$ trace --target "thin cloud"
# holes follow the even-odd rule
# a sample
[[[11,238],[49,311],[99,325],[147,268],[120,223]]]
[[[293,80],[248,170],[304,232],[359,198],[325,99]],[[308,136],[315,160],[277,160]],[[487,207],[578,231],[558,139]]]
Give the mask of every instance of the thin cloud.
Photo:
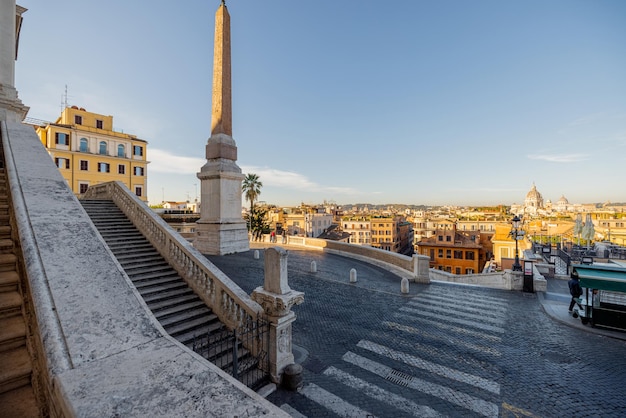
[[[148,151],[147,158],[150,162],[149,169],[152,172],[186,174],[194,174],[200,171],[200,168],[206,163],[205,159],[194,157],[187,157],[174,155],[164,150],[149,148]]]
[[[321,185],[313,181],[301,174],[294,172],[281,170],[268,167],[248,166],[241,166],[243,174],[252,173],[257,174],[264,186],[296,190],[305,190],[308,192],[323,192],[327,193],[355,195],[360,194],[357,190],[348,187],[330,186]],[[150,172],[186,174],[196,174],[207,161],[201,158],[178,156],[164,150],[149,148],[147,157],[150,162],[149,168]]]
[[[527,158],[534,160],[541,160],[550,162],[563,163],[570,163],[584,161],[588,159],[588,155],[584,154],[536,154],[532,155],[528,155]]]
[[[293,172],[280,170],[267,167],[245,166],[241,168],[244,173],[253,173],[258,175],[264,186],[268,186],[291,189],[298,190],[305,190],[308,192],[325,192],[343,194],[348,194],[352,195],[359,194],[357,190],[347,187],[329,186],[321,185],[312,181],[305,176],[301,174]]]

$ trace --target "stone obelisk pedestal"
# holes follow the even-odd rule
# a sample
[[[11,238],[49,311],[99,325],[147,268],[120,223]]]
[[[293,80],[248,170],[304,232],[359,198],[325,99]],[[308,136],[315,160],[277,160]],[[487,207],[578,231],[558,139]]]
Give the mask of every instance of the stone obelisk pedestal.
[[[231,62],[230,53],[230,17],[223,1],[216,12],[213,81],[211,135],[206,146],[206,163],[197,175],[201,182],[201,216],[197,223],[194,247],[204,254],[219,255],[248,251],[249,243],[246,222],[242,219],[241,187],[244,176],[236,163],[237,157],[237,147],[232,135]]]

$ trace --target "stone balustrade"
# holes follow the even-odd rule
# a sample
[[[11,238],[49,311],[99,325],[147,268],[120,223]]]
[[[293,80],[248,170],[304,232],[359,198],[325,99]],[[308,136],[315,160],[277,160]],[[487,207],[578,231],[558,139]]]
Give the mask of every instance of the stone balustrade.
[[[412,256],[408,256],[387,251],[367,246],[358,245],[342,242],[297,236],[291,236],[277,237],[276,243],[270,243],[269,235],[262,236],[262,241],[257,241],[251,242],[251,246],[281,245],[299,247],[304,247],[309,250],[318,250],[340,255],[354,258],[383,267],[413,282],[426,283],[430,283],[429,270],[429,257],[416,254]]]
[[[120,182],[109,182],[89,187],[84,199],[103,199],[112,200],[149,241],[162,256],[167,260],[187,283],[213,311],[228,328],[234,329],[243,324],[247,324],[255,322],[263,312],[262,307],[256,302],[228,277],[218,269],[186,240],[174,232],[169,225],[143,203],[138,197],[133,194]]]

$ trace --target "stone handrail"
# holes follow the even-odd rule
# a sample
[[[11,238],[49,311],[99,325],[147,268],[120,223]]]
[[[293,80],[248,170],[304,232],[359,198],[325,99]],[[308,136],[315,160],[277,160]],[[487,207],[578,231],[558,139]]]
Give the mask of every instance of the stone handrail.
[[[412,256],[408,256],[387,251],[372,247],[322,239],[287,235],[276,237],[276,242],[271,244],[280,246],[281,245],[297,247],[304,247],[337,254],[362,260],[371,263],[380,265],[412,281],[423,283],[429,283],[429,257],[416,254]],[[269,235],[264,235],[261,242],[263,245],[270,244],[270,238]],[[250,242],[253,247],[257,242]]]
[[[173,231],[169,225],[150,209],[121,182],[109,182],[90,186],[83,199],[112,200],[158,251],[172,266],[185,281],[229,329],[234,329],[244,324],[248,324],[256,320],[263,312],[262,307],[247,294],[187,241]]]

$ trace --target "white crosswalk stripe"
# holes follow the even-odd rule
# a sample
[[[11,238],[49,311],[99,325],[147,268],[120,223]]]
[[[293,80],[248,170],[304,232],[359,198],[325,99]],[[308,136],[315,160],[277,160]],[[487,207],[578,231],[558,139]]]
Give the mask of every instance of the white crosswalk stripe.
[[[375,416],[347,402],[330,392],[329,392],[313,383],[309,383],[302,388],[300,392],[302,394],[311,400],[321,405],[339,415],[343,417],[373,417]]]
[[[506,300],[496,296],[487,295],[483,293],[474,292],[470,289],[464,290],[464,288],[460,288],[450,289],[438,286],[439,287],[428,289],[420,294],[424,296],[439,296],[467,300],[479,301],[483,303],[490,303],[499,304],[503,306],[508,306]],[[471,295],[467,296],[471,293]]]
[[[348,351],[341,357],[347,366],[335,365],[327,367],[322,373],[328,380],[307,384],[298,392],[310,400],[342,417],[372,417],[373,415],[362,408],[391,411],[391,407],[406,414],[422,417],[442,416],[438,409],[443,401],[484,417],[498,417],[500,412],[499,403],[492,400],[500,398],[500,383],[470,372],[475,371],[482,375],[491,375],[494,371],[485,365],[483,354],[498,357],[502,355],[498,347],[504,336],[509,307],[507,301],[494,295],[471,289],[434,286],[409,300],[385,320],[381,318],[381,328],[372,331],[367,339],[360,340],[356,345],[360,352]],[[399,362],[414,368],[414,375],[403,366],[401,371],[387,365],[390,361]],[[283,404],[281,408],[297,418],[307,418],[288,404]],[[352,389],[336,390],[331,381]],[[346,401],[332,392],[349,394]],[[431,405],[427,397],[434,397],[440,400]],[[415,396],[407,396],[409,390],[414,392]],[[456,414],[463,414],[460,408]],[[472,353],[481,354],[475,357]]]
[[[370,341],[362,340],[356,346],[367,350],[404,363],[450,379],[477,387],[496,394],[500,394],[500,385],[496,382],[460,371],[422,359],[418,357],[404,353],[398,351]]]
[[[426,311],[449,314],[453,313],[456,315],[466,319],[472,319],[479,322],[484,323],[489,323],[493,325],[501,326],[505,322],[503,318],[496,318],[488,316],[483,315],[480,313],[472,313],[460,310],[452,306],[445,306],[422,303],[416,302],[418,303],[409,303],[409,306],[414,309],[426,310]]]
[[[458,304],[454,301],[428,299],[424,298],[415,298],[409,302],[409,305],[420,307],[443,307],[450,311],[454,311],[462,315],[471,314],[479,315],[485,318],[499,321],[501,324],[503,321],[503,317],[506,311],[500,308],[495,310],[490,306],[470,306]]]
[[[403,397],[383,389],[343,371],[331,366],[323,372],[324,374],[331,377],[344,384],[358,390],[372,398],[388,404],[403,411],[419,417],[439,417],[443,415],[427,406],[419,405]]]
[[[425,381],[424,380],[395,371],[389,367],[351,352],[347,352],[341,359],[388,380],[398,382],[402,385],[429,395],[434,396],[475,412],[481,415],[489,417],[497,417],[499,414],[499,409],[497,405],[444,386]]]
[[[288,404],[284,404],[279,407],[286,412],[291,415],[292,418],[307,418],[307,416],[302,414]]]
[[[387,322],[387,321],[382,324],[392,329],[397,330],[411,334],[423,336],[432,340],[438,340],[443,341],[447,344],[451,344],[459,347],[464,347],[473,351],[489,354],[498,357],[502,354],[497,350],[490,347],[478,345],[450,336],[442,336],[426,332],[423,330],[393,322]]]
[[[470,320],[463,318],[459,318],[449,311],[442,313],[430,312],[423,309],[417,309],[406,307],[401,307],[400,311],[416,315],[443,320],[450,322],[488,331],[500,333],[504,333],[504,329],[501,327],[480,323],[478,319]]]
[[[460,327],[420,317],[420,318],[406,314],[400,313],[395,313],[394,316],[401,319],[421,324],[425,324],[436,327],[443,330],[449,331],[456,334],[461,334],[476,337],[493,342],[501,342],[502,338],[500,336],[489,334],[464,327]]]

